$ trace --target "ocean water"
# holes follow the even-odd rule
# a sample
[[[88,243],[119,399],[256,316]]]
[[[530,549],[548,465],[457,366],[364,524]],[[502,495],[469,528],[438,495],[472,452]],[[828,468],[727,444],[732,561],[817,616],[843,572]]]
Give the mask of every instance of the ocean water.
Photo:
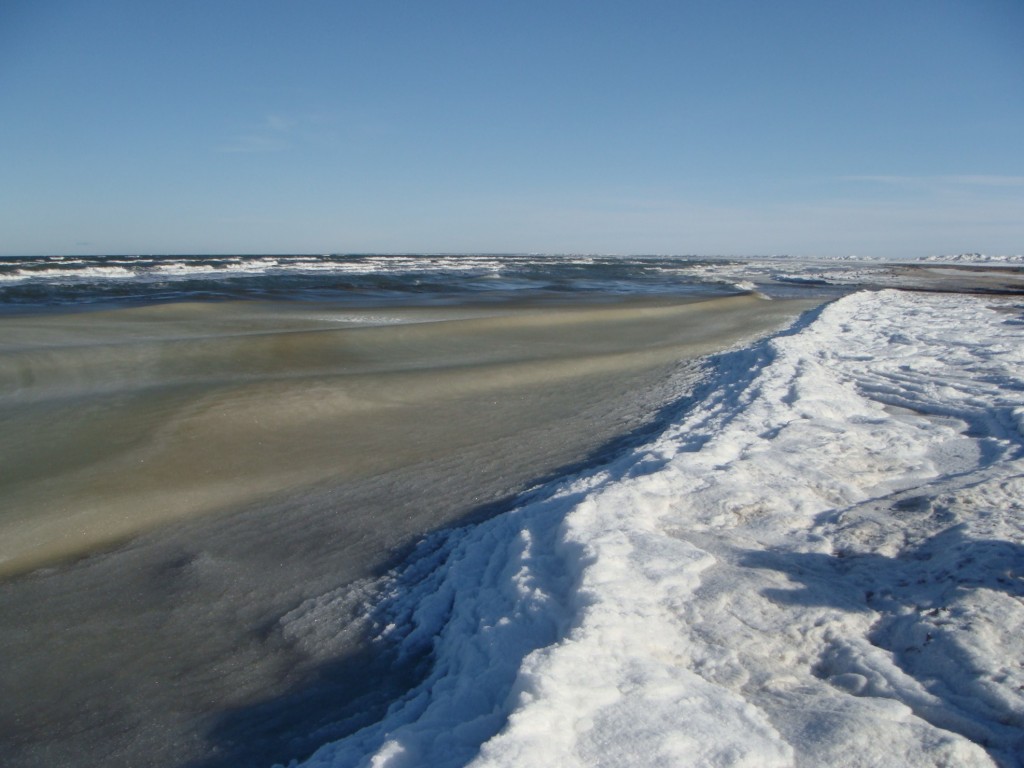
[[[595,257],[591,256],[494,256],[355,255],[245,256],[30,257],[0,259],[0,303],[4,308],[113,303],[145,303],[194,299],[326,299],[352,305],[455,303],[474,300],[499,301],[518,296],[572,297],[582,292],[599,295],[678,294],[720,295],[731,286],[705,271],[717,263],[704,259]]]
[[[640,257],[413,256],[73,257],[0,260],[0,578],[0,651],[9,662],[0,681],[0,751],[7,765],[239,766],[309,761],[309,765],[748,765],[873,762],[870,734],[882,727],[909,764],[1011,764],[1020,747],[1004,724],[1020,717],[1019,673],[997,660],[1021,655],[991,616],[1014,617],[1019,577],[1020,324],[1015,300],[954,295],[912,298],[883,286],[1006,293],[1020,275],[941,271],[878,263]],[[971,674],[939,671],[970,657]],[[827,712],[849,712],[849,730],[828,719]],[[963,632],[940,620],[970,613]]]

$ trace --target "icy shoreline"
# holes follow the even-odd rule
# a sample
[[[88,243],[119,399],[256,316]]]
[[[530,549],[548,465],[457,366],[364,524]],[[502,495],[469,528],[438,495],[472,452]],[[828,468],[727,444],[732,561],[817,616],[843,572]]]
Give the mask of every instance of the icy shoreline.
[[[430,667],[422,683],[392,705],[385,719],[319,751],[304,766],[602,765],[1016,765],[1022,760],[1024,596],[1024,324],[1012,300],[883,292],[848,295],[769,341],[719,356],[678,420],[658,439],[599,470],[539,491],[512,512],[424,543],[424,555],[395,577],[393,593],[380,610],[380,640],[410,659],[425,653]]]

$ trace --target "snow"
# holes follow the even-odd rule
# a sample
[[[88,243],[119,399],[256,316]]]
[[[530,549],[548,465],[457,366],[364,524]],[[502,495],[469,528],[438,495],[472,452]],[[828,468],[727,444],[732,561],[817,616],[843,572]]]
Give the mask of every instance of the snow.
[[[419,554],[394,576],[376,615],[380,644],[394,644],[410,659],[424,653],[430,667],[423,681],[393,705],[383,720],[316,752],[303,766],[716,766],[1011,766],[1024,760],[1024,322],[1013,300],[884,291],[856,293],[834,302],[772,339],[712,358],[704,380],[659,437],[606,466],[533,492],[513,512],[423,541]]]
[[[976,253],[963,253],[948,255],[934,255],[919,257],[916,261],[929,262],[966,264],[974,265],[995,264],[1019,265],[1024,263],[1024,254],[998,254],[992,255]]]

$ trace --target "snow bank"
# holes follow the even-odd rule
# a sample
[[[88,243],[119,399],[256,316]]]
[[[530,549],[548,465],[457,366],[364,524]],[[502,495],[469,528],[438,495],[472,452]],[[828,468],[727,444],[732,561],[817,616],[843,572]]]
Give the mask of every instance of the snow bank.
[[[426,654],[428,673],[380,722],[317,752],[305,766],[525,766],[1017,765],[1023,758],[1024,691],[1024,323],[1018,306],[970,297],[884,292],[849,295],[772,340],[715,358],[704,383],[660,438],[601,469],[537,492],[511,513],[425,542],[380,608],[381,643],[394,643],[409,657]]]

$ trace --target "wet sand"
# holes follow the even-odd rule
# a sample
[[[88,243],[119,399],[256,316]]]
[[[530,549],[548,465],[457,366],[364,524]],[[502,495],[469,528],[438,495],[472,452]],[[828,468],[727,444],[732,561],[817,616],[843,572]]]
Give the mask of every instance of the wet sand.
[[[258,303],[184,304],[73,315],[6,318],[0,360],[0,458],[7,469],[1,481],[0,566],[0,652],[8,662],[0,686],[0,753],[11,766],[96,765],[229,766],[284,762],[322,741],[358,726],[416,673],[369,652],[357,617],[378,576],[422,534],[499,510],[516,492],[602,455],[655,418],[659,407],[686,392],[686,361],[775,328],[816,302],[773,302],[744,296],[700,302],[628,301],[604,304],[360,310]]]

